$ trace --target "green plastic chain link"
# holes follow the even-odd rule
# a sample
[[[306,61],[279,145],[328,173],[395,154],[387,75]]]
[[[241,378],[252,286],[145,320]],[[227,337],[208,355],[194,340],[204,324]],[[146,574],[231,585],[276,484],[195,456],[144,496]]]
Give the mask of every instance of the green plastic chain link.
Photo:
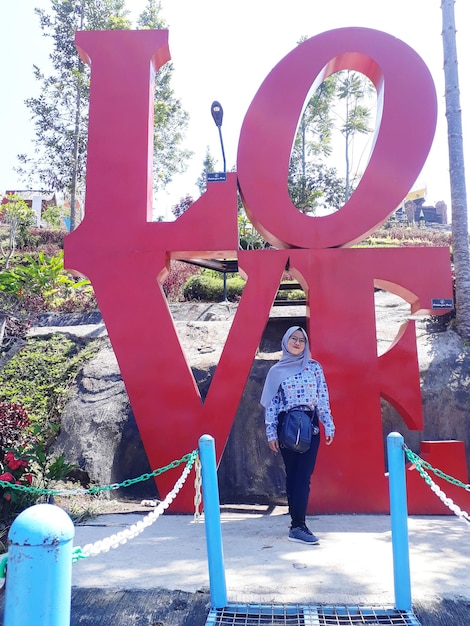
[[[27,492],[42,495],[49,495],[53,496],[73,494],[86,494],[95,495],[101,492],[107,492],[118,489],[122,487],[128,487],[134,484],[148,480],[153,477],[156,477],[169,470],[174,469],[183,463],[193,463],[198,454],[198,450],[193,450],[192,452],[185,455],[180,459],[173,461],[165,467],[156,469],[149,473],[146,473],[134,479],[126,479],[121,483],[117,483],[101,486],[94,486],[87,489],[71,490],[59,490],[38,488],[21,485],[17,485],[12,483],[0,480],[0,487],[11,489],[22,492]]]
[[[454,485],[462,488],[466,490],[466,491],[470,491],[470,484],[466,484],[455,478],[446,474],[440,470],[433,467],[431,465],[416,454],[411,451],[404,443],[403,448],[408,459],[412,463],[417,467],[418,471],[423,468],[433,472],[437,476],[442,479]]]
[[[74,563],[82,559],[85,559],[89,556],[85,553],[84,553],[82,548],[80,547],[76,547],[72,552],[72,563]]]
[[[169,470],[178,467],[181,463],[186,463],[190,470],[194,463],[198,458],[198,451],[197,449],[185,455],[179,460],[172,461],[169,465],[152,471],[134,479],[128,479],[118,484],[113,484],[100,487],[94,487],[80,492],[85,493],[95,494],[101,491],[108,491],[122,487],[126,487],[159,475]],[[21,487],[20,491],[31,491],[35,493],[40,493],[46,495],[56,495],[63,494],[64,490],[51,490],[28,488]],[[89,556],[84,553],[81,547],[77,547],[72,552],[72,563],[76,562],[81,559],[85,559]],[[0,562],[0,579],[5,579],[8,559],[8,554],[4,554]],[[15,488],[20,487],[0,480],[0,486],[6,486]]]
[[[85,559],[92,555],[95,556],[103,552],[107,552],[111,547],[115,548],[124,543],[129,539],[133,539],[151,524],[153,524],[162,513],[166,510],[180,490],[189,474],[194,464],[199,465],[199,454],[194,455],[188,455],[189,459],[183,472],[173,488],[162,502],[160,502],[156,509],[150,513],[142,520],[129,527],[125,530],[103,540],[99,540],[92,545],[85,546],[85,548],[77,547],[72,553],[72,563],[75,563],[81,559]],[[107,544],[103,545],[105,541]]]
[[[8,557],[8,554],[4,554],[0,562],[0,579],[5,579],[6,577],[6,573]]]

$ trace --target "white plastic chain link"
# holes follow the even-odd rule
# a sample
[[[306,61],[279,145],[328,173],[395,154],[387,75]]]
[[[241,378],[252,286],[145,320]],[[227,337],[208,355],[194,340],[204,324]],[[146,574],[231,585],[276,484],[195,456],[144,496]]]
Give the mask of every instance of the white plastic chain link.
[[[201,491],[202,481],[201,464],[199,456],[197,456],[195,462],[195,479],[194,483],[195,489],[194,503],[195,509],[194,518],[194,522],[199,522],[201,518],[201,514],[200,510],[202,501]]]
[[[116,548],[120,545],[124,544],[129,540],[134,538],[155,522],[158,518],[171,504],[182,487],[192,468],[187,465],[170,493],[166,497],[163,501],[158,504],[156,508],[140,521],[119,532],[114,535],[98,541],[92,544],[87,544],[80,550],[83,557],[95,556],[99,554]]]
[[[431,489],[450,510],[457,516],[465,521],[470,523],[470,516],[467,512],[462,510],[459,506],[454,503],[452,499],[448,497],[442,489],[436,484],[425,470],[421,466],[420,471],[427,477],[425,480],[429,485]]]

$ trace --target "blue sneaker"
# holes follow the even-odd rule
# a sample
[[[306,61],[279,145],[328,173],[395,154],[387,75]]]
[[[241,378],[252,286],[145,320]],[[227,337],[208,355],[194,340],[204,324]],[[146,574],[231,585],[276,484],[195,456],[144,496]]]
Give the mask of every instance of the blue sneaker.
[[[319,545],[319,539],[305,526],[303,527],[295,527],[290,529],[288,537],[289,541],[297,542],[310,545]]]

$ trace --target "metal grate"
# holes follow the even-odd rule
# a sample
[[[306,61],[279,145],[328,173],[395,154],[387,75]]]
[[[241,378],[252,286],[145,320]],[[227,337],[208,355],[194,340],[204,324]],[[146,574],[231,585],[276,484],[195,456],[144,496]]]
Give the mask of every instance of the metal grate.
[[[393,609],[378,609],[362,607],[347,607],[326,606],[317,608],[318,620],[319,626],[347,626],[366,625],[419,626],[419,623],[413,615],[407,612],[400,611]]]
[[[349,626],[372,625],[407,626],[421,626],[413,613],[393,609],[339,606],[268,605],[240,605],[230,604],[222,609],[211,609],[205,626]]]
[[[229,605],[222,609],[212,609],[207,620],[206,625],[217,626],[310,626],[311,622],[305,621],[304,610],[305,607],[299,606],[238,605]]]

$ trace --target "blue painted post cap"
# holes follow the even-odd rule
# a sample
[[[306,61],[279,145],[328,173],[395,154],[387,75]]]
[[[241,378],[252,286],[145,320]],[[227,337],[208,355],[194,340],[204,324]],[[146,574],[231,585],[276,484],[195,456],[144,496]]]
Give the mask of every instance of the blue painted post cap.
[[[51,504],[39,504],[30,507],[19,514],[11,526],[8,537],[10,545],[25,546],[39,546],[50,545],[70,541],[74,535],[74,526],[72,521],[66,512],[61,508]]]
[[[214,439],[211,435],[207,434],[203,434],[199,439],[199,442],[214,441]]]
[[[404,440],[403,436],[400,433],[396,432],[390,432],[387,437],[387,442],[388,440],[389,444],[394,446],[402,444]]]

